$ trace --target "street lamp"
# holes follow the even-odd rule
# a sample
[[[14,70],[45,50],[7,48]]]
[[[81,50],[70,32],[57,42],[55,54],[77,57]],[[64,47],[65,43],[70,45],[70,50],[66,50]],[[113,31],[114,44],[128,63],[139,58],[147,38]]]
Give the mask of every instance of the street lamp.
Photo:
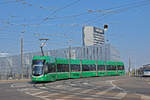
[[[107,77],[107,70],[106,61],[107,59],[106,54],[107,53],[106,50],[107,52],[106,44],[105,44],[104,48],[105,46],[105,55],[104,59],[105,63],[104,61],[105,65],[105,74]],[[105,34],[105,31],[109,30],[108,29],[108,25],[106,24],[104,24],[104,32]],[[106,43],[106,39],[106,35],[104,34],[104,43]]]
[[[107,31],[108,29],[108,25],[106,24],[104,24],[104,31]]]
[[[104,43],[106,43],[106,36],[105,32],[108,30],[108,25],[106,24],[104,24]],[[106,52],[107,48],[106,50],[106,44],[105,45],[105,58],[104,58],[106,62]]]
[[[108,25],[106,24],[104,24],[104,34],[108,29]],[[105,40],[103,41],[107,42],[106,35],[105,33]]]

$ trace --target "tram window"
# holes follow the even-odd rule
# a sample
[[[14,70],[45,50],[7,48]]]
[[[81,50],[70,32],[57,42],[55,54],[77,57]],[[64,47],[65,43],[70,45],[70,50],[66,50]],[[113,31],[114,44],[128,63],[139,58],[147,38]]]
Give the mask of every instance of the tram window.
[[[112,70],[116,70],[116,66],[114,65],[112,65]]]
[[[114,65],[107,65],[107,70],[116,70],[116,66]]]
[[[57,72],[69,72],[69,65],[67,64],[57,64]]]
[[[74,72],[80,71],[80,65],[75,64],[71,64],[71,71]]]
[[[118,70],[124,70],[124,66],[122,65],[118,65],[117,68],[118,66]]]
[[[88,65],[89,67],[89,71],[92,71],[92,65]]]
[[[96,71],[96,65],[82,65],[82,70],[85,71]]]
[[[89,70],[92,71],[96,71],[96,65],[89,65]]]
[[[89,66],[87,65],[82,65],[82,70],[85,71],[89,71]]]
[[[112,65],[107,65],[107,70],[112,70]]]
[[[96,66],[99,68],[96,69],[101,70],[105,70],[105,65],[100,65]]]
[[[56,68],[55,64],[50,63],[52,64],[48,64],[48,73],[56,72]]]
[[[124,66],[122,66],[122,70],[124,70]]]
[[[61,64],[57,64],[57,72],[61,72]]]
[[[109,70],[111,70],[111,66],[109,65],[107,65],[106,69]]]
[[[32,60],[32,64],[44,64],[45,60]]]

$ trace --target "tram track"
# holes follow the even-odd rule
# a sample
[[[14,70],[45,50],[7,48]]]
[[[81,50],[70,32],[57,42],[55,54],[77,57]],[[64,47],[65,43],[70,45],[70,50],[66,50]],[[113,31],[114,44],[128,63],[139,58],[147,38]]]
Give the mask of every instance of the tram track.
[[[93,78],[75,79],[62,80],[48,83],[26,83],[26,85],[25,85],[22,83],[18,83],[15,85],[14,83],[14,88],[17,88],[17,90],[26,94],[41,98],[45,100],[54,100],[59,99],[68,100],[72,99],[77,100],[77,99],[92,100],[128,100],[128,98],[137,98],[132,100],[147,100],[142,98],[148,98],[150,97],[147,95],[141,94],[129,91],[127,91],[124,87],[120,87],[120,82],[122,83],[126,81],[127,81],[127,79],[119,78],[115,78],[111,80],[105,79],[107,80],[102,80],[99,78],[95,78],[95,77]],[[129,80],[136,81],[141,81],[133,78]]]
[[[98,95],[94,94],[99,91],[95,91],[95,93],[93,91],[93,93],[89,95],[89,92],[92,92],[93,89],[89,89],[88,91],[88,89],[84,89],[83,91],[83,88],[81,92],[81,88],[77,88],[71,89],[71,91],[66,90],[68,91],[64,90],[56,89],[53,88],[47,87],[45,89],[38,87],[36,88],[40,89],[44,91],[48,91],[49,93],[56,93],[70,95],[74,95],[78,97],[83,97],[94,98],[98,99],[101,98],[114,100],[113,99],[115,100],[119,98],[112,97],[114,96],[110,97],[106,97],[105,95],[101,94],[102,95]],[[48,88],[48,90],[46,89]]]
[[[108,85],[106,86],[95,86],[94,82],[93,82],[89,80],[84,81],[78,80],[79,81],[75,80],[62,80],[60,83],[59,80],[57,84],[57,82],[45,84],[46,83],[40,84],[33,84],[33,88],[39,89],[39,90],[50,93],[51,95],[51,93],[55,93],[67,95],[74,95],[80,97],[85,97],[98,99],[99,98],[109,99],[113,100],[111,99],[117,100],[115,99],[120,99],[120,98],[112,96],[111,97],[109,96],[110,97],[105,96],[106,93],[116,88],[117,87],[113,85],[111,81],[102,82],[102,84],[107,83],[106,85]],[[39,92],[37,93],[30,94],[33,96],[37,96],[34,94],[39,94],[44,92]],[[97,94],[95,93],[100,93],[101,90],[102,91],[104,92],[101,92],[101,94]],[[31,93],[25,92],[28,94],[29,94]],[[109,85],[107,84],[111,85],[112,86],[108,86]],[[72,85],[73,84],[75,85]]]

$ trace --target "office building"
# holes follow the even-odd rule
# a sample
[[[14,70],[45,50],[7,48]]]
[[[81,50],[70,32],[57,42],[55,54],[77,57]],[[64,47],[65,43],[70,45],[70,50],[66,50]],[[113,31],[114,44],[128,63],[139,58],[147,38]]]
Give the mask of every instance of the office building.
[[[105,43],[104,34],[104,30],[93,26],[84,26],[82,32],[83,30],[83,46],[99,45],[101,45]]]

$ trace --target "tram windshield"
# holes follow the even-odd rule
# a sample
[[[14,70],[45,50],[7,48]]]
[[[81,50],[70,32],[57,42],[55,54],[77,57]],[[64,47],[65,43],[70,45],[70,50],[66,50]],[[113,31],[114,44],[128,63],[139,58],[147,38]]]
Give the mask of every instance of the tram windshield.
[[[32,70],[32,74],[35,76],[39,76],[43,74],[43,65],[34,65]]]
[[[43,70],[44,60],[33,60],[32,65],[32,75],[37,76],[39,76],[43,74]]]

